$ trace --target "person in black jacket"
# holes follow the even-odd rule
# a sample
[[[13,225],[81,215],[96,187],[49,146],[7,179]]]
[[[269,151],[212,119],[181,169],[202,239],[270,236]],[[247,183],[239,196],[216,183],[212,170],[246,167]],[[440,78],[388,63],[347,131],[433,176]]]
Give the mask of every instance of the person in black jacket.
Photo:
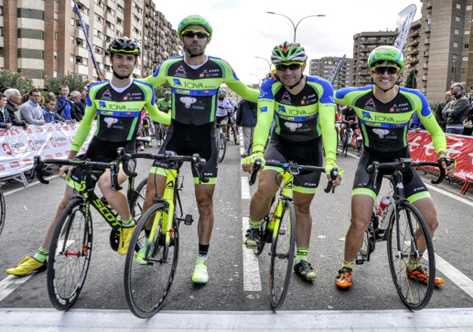
[[[19,106],[21,102],[21,97],[20,91],[16,89],[11,88],[4,91],[4,93],[7,99],[7,103],[5,108],[8,112],[13,126],[21,126],[26,129],[29,125],[24,121],[22,120],[19,111]]]
[[[453,83],[451,86],[451,91],[452,95],[455,99],[448,103],[442,112],[443,117],[446,118],[446,133],[457,134],[462,134],[464,129],[463,124],[464,120],[467,118],[470,107],[470,102],[465,95],[463,85],[460,83]]]
[[[236,118],[236,122],[237,126],[241,126],[243,130],[243,136],[245,152],[245,157],[253,137],[254,127],[255,129],[257,118],[257,103],[253,102],[242,99],[238,106]]]
[[[68,98],[69,94],[69,88],[66,84],[60,87],[59,95],[56,100],[56,109],[58,114],[63,117],[66,121],[70,120],[74,122],[79,122],[82,120],[82,116],[79,111],[77,106]]]

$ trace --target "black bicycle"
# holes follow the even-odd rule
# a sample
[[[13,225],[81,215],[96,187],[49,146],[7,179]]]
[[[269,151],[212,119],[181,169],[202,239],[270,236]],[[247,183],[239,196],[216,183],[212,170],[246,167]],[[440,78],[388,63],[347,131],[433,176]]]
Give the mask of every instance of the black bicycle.
[[[434,184],[440,184],[445,177],[445,169],[437,162],[414,161],[410,158],[403,158],[389,163],[381,163],[375,162],[366,168],[371,175],[368,183],[376,183],[380,169],[393,170],[392,175],[388,176],[392,189],[391,200],[388,206],[380,213],[376,202],[374,203],[372,217],[368,228],[365,233],[362,247],[356,258],[356,264],[362,264],[366,261],[370,261],[370,257],[375,249],[376,242],[387,241],[387,251],[390,271],[395,288],[402,301],[409,309],[420,310],[428,304],[431,298],[435,284],[435,260],[433,243],[426,222],[417,208],[406,199],[404,190],[402,173],[411,167],[431,166],[436,167],[440,170],[438,179],[430,181]],[[429,280],[420,280],[413,277],[412,273],[408,268],[409,261],[416,263],[429,273]]]
[[[108,163],[76,160],[52,159],[41,160],[40,156],[36,156],[32,176],[36,175],[41,183],[47,184],[50,182],[45,180],[42,173],[45,164],[66,165],[74,166],[81,169],[80,181],[75,183],[74,195],[70,198],[70,202],[59,217],[51,242],[47,268],[47,284],[49,297],[54,307],[60,310],[67,310],[77,301],[84,284],[90,264],[93,246],[93,233],[92,216],[90,207],[93,206],[112,228],[110,236],[110,244],[113,250],[117,251],[121,232],[121,222],[117,219],[118,213],[109,206],[105,199],[96,195],[94,191],[98,179],[106,169],[111,169],[112,189],[121,190],[117,178],[119,167],[119,161]],[[143,180],[136,190],[134,186],[134,177],[129,176],[128,181],[127,197],[131,212],[135,219],[141,214],[144,198],[144,192],[147,179]]]
[[[2,188],[2,184],[0,181],[0,234],[1,234],[4,227],[6,215],[6,208],[5,197]]]

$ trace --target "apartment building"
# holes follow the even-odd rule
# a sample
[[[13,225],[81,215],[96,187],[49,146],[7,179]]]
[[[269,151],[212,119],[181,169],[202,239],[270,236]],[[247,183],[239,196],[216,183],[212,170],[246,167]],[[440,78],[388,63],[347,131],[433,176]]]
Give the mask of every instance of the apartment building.
[[[328,79],[340,60],[342,58],[333,56],[331,57],[323,57],[319,59],[314,59],[310,60],[310,75],[316,76]],[[346,87],[352,85],[351,81],[352,77],[352,58],[346,58],[338,75],[333,83],[333,86],[335,90]]]
[[[73,12],[74,0],[0,0],[0,67],[20,72],[31,78],[36,86],[43,87],[46,78],[72,73],[79,74],[90,80],[97,80],[98,76],[95,71],[87,45],[85,36],[80,26],[78,16]],[[177,33],[165,19],[163,14],[156,10],[153,0],[81,0],[77,2],[82,17],[88,28],[88,36],[96,60],[106,79],[111,78],[112,74],[110,60],[104,53],[111,39],[122,36],[132,37],[141,42],[143,51],[138,66],[132,74],[136,77],[143,77],[151,74],[160,62],[170,56],[179,54],[180,44]]]
[[[420,53],[420,44],[425,43],[425,39],[421,39],[421,19],[412,22],[410,31],[407,37],[403,50],[405,61],[405,65],[403,73],[402,71],[401,81],[407,84],[407,80],[412,71],[414,71],[416,78],[417,88],[421,89],[421,81],[419,78],[419,63],[421,58]]]

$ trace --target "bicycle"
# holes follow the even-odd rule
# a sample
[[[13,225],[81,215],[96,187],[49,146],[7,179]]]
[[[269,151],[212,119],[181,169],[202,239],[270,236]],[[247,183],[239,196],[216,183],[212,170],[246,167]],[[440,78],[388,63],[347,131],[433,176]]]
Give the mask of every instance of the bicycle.
[[[428,304],[432,296],[435,284],[435,264],[434,249],[431,237],[425,221],[419,210],[406,199],[402,184],[403,178],[402,172],[412,167],[431,166],[439,168],[440,172],[438,179],[430,181],[434,184],[440,184],[445,177],[445,170],[439,163],[421,161],[413,162],[411,158],[402,158],[393,162],[387,163],[375,162],[368,166],[367,170],[371,174],[369,182],[376,184],[377,176],[381,168],[395,171],[388,177],[393,191],[391,195],[392,199],[381,215],[377,214],[378,206],[375,200],[373,211],[370,223],[365,233],[363,244],[356,258],[356,264],[362,264],[366,261],[370,261],[370,256],[374,252],[376,242],[387,241],[387,249],[390,271],[395,288],[403,303],[411,310],[420,310]],[[416,279],[409,278],[406,271],[408,262],[413,259],[429,272],[430,277],[427,284]],[[421,247],[425,246],[425,250]]]
[[[342,154],[344,154],[345,158],[347,155],[349,146],[353,146],[353,137],[355,133],[351,125],[347,125],[347,127],[344,132],[342,139]],[[357,148],[359,154],[361,155],[361,151],[362,147],[361,137],[357,137],[356,142],[355,140],[355,145]]]
[[[93,246],[93,226],[90,208],[92,205],[112,228],[110,236],[110,244],[113,250],[118,251],[121,223],[117,218],[119,214],[108,205],[105,199],[97,196],[94,192],[95,186],[102,172],[110,167],[112,180],[112,188],[116,190],[122,189],[118,184],[117,176],[119,169],[118,162],[108,163],[76,160],[52,159],[41,160],[40,156],[35,156],[33,171],[31,177],[33,178],[36,172],[39,182],[46,184],[50,183],[42,176],[42,171],[45,164],[70,165],[81,169],[80,182],[76,183],[75,192],[70,201],[59,218],[52,237],[47,267],[47,285],[49,298],[56,309],[64,311],[69,309],[77,300],[84,285],[90,263]],[[135,177],[129,177],[127,195],[128,201],[132,214],[136,218],[141,213],[143,197],[141,192],[146,184],[146,178],[142,181],[135,191],[134,186]]]
[[[1,234],[4,227],[6,215],[6,208],[5,197],[2,188],[2,184],[4,184],[0,182],[0,234]]]
[[[282,179],[285,183],[281,186],[277,200],[275,196],[273,198],[270,210],[264,218],[260,228],[259,236],[260,240],[254,251],[255,256],[259,256],[262,252],[266,243],[271,243],[270,256],[270,276],[269,280],[270,296],[270,303],[271,307],[274,312],[281,307],[287,294],[289,286],[295,255],[295,246],[296,226],[295,211],[293,198],[294,176],[301,172],[314,171],[319,171],[325,173],[325,167],[298,165],[292,162],[273,162],[267,161],[264,166],[269,166],[281,168],[282,172]],[[262,161],[258,158],[253,165],[253,171],[249,182],[250,186],[255,183],[256,177]],[[324,191],[334,193],[335,188],[330,181]],[[334,168],[331,173],[332,179],[336,179],[338,173],[338,169]]]
[[[230,125],[226,123],[219,123],[221,124],[216,124],[216,129],[217,134],[216,136],[216,140],[218,155],[218,163],[219,163],[223,162],[225,155],[226,151],[227,143],[226,135],[223,132],[223,127],[225,126],[230,127]]]
[[[193,222],[192,215],[188,214],[184,217],[179,193],[183,187],[183,179],[179,175],[179,167],[182,162],[191,162],[193,168],[197,173],[200,182],[209,182],[204,176],[203,169],[205,165],[205,159],[201,158],[196,153],[192,156],[181,156],[171,152],[163,154],[139,154],[123,155],[125,161],[130,158],[141,158],[159,160],[166,163],[168,167],[165,190],[162,198],[156,194],[151,207],[143,213],[131,240],[125,263],[125,293],[127,302],[132,313],[139,318],[149,318],[160,310],[171,287],[177,266],[179,251],[179,229],[181,222],[190,226]],[[134,175],[125,166],[124,171],[129,175]],[[178,218],[176,211],[177,205],[181,213]]]
[[[157,134],[156,137],[160,136],[157,139],[157,143],[158,147],[159,147],[163,145],[166,134],[166,130],[165,126],[161,123],[158,123],[158,124],[155,129]]]

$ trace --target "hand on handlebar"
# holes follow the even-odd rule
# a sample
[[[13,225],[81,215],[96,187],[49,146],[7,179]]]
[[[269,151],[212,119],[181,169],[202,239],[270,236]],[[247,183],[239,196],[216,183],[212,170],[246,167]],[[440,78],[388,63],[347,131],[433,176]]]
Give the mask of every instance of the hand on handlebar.
[[[325,166],[325,171],[327,176],[327,180],[332,183],[332,185],[336,187],[340,185],[343,177],[344,172],[340,167],[336,165],[335,161],[328,159]],[[332,176],[331,173],[334,168],[338,168],[338,173],[336,178],[332,180]]]
[[[253,164],[255,163],[256,159],[260,159],[261,161],[261,167],[264,167],[265,161],[263,152],[256,152],[252,154],[252,155],[245,158],[242,163],[242,170],[250,174],[252,174],[253,170]]]
[[[442,166],[445,170],[445,174],[448,176],[453,176],[456,170],[457,163],[455,159],[446,157],[444,156],[442,156],[438,158],[438,161]]]
[[[71,177],[72,173],[72,171],[74,167],[69,165],[64,165],[60,167],[59,172],[59,177],[65,178],[66,180]],[[65,174],[66,178],[64,176]]]

